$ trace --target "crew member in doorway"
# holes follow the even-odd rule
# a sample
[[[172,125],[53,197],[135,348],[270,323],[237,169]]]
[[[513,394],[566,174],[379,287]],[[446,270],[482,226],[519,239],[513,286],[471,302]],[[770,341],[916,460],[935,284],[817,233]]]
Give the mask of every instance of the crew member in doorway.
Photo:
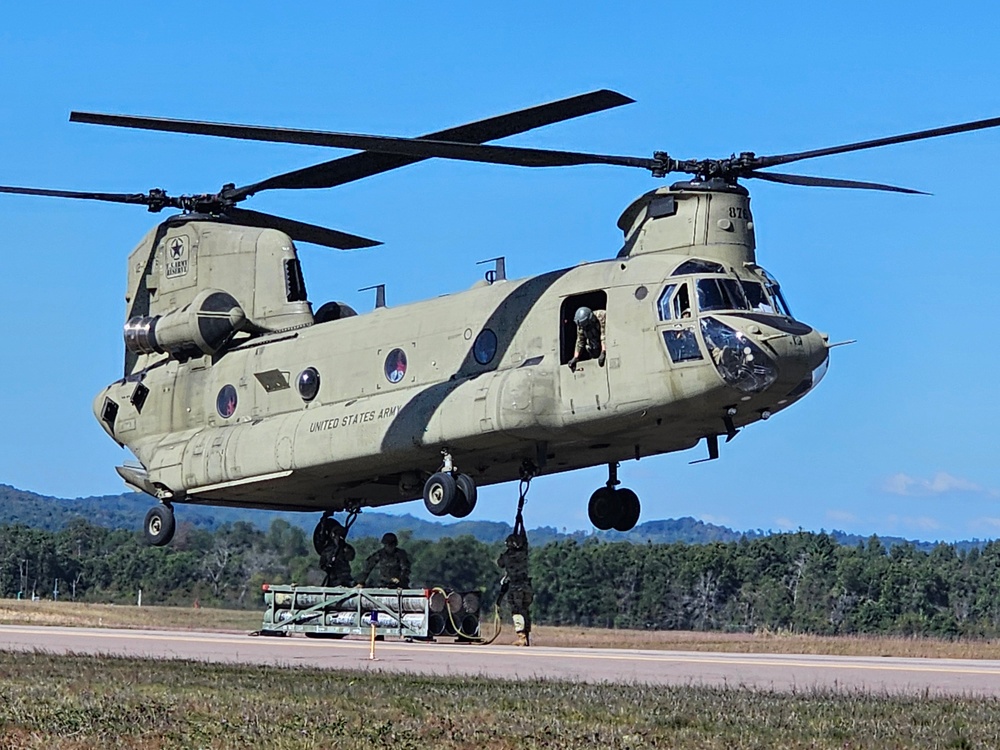
[[[575,370],[577,364],[580,359],[597,359],[599,366],[603,367],[606,359],[606,310],[593,310],[584,306],[580,306],[573,317],[577,328],[577,334],[573,357],[568,364],[571,370]]]
[[[323,586],[351,586],[353,582],[351,563],[356,555],[355,548],[346,541],[347,529],[338,521],[332,518],[327,521],[327,543],[320,556],[320,565],[326,574]]]
[[[517,639],[513,644],[519,646],[529,646],[531,625],[529,609],[534,596],[528,571],[528,560],[529,552],[527,536],[522,525],[506,538],[506,549],[497,560],[497,565],[505,571],[501,584],[501,597],[506,595],[509,600]]]
[[[386,588],[409,588],[410,561],[406,552],[398,547],[398,537],[390,532],[383,535],[381,542],[383,547],[370,555],[366,560],[362,572],[357,581],[357,586],[364,586],[375,567],[379,568],[379,586]]]

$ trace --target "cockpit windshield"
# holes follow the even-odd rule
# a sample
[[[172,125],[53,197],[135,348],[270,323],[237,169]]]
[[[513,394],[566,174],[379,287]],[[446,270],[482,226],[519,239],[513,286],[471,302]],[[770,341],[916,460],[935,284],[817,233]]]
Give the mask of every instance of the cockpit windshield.
[[[741,280],[741,284],[751,310],[769,314],[773,314],[777,311],[766,293],[762,284],[756,282]]]
[[[699,312],[737,310],[792,317],[776,279],[765,270],[754,264],[747,264],[759,280],[741,278],[735,275],[727,275],[724,267],[717,262],[700,259],[688,259],[676,267],[671,276],[696,275],[693,282]],[[683,311],[690,309],[687,300],[687,283],[679,282],[667,287],[659,299],[658,304],[661,320],[683,317]]]
[[[697,280],[697,291],[699,309],[703,312],[721,310],[749,310],[750,306],[741,284],[738,280],[730,278],[703,278]]]

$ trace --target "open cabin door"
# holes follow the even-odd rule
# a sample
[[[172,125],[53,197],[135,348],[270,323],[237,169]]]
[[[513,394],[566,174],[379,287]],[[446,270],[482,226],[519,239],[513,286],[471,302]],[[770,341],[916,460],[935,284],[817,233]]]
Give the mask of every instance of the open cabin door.
[[[560,307],[560,356],[559,381],[561,405],[567,421],[574,422],[593,417],[609,408],[610,395],[607,363],[601,368],[596,358],[586,358],[587,354],[582,354],[574,371],[567,365],[573,356],[577,341],[577,328],[574,322],[574,315],[579,307],[589,307],[592,311],[603,310],[607,316],[605,325],[611,325],[611,314],[607,310],[607,295],[603,289],[571,296],[564,299]]]

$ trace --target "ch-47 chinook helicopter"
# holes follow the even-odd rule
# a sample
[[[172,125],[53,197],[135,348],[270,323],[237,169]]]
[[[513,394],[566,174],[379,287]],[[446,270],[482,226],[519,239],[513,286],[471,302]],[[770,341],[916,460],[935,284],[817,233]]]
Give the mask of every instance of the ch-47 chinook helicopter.
[[[829,366],[829,338],[792,316],[776,280],[757,263],[749,193],[737,181],[754,178],[795,185],[919,193],[891,185],[760,171],[780,164],[997,126],[999,118],[786,155],[677,160],[660,151],[644,158],[489,145],[484,142],[632,102],[612,91],[597,91],[411,139],[73,112],[72,121],[206,135],[360,149],[359,153],[239,187],[228,183],[217,193],[173,198],[160,190],[128,195],[2,186],[1,192],[132,203],[181,211],[153,228],[128,257],[125,374],[95,397],[94,413],[110,437],[131,450],[141,464],[117,469],[128,485],[160,499],[145,519],[145,536],[152,545],[168,544],[174,531],[173,503],[193,503],[332,513],[423,498],[431,514],[465,517],[476,505],[477,486],[602,464],[609,466],[609,480],[590,499],[589,516],[596,528],[629,530],[640,516],[637,494],[617,485],[620,461],[687,449],[706,439],[709,459],[719,457],[719,440],[796,402],[815,387]],[[614,257],[525,279],[507,280],[502,263],[471,290],[399,307],[387,307],[380,296],[373,311],[359,315],[345,303],[327,302],[314,311],[306,293],[295,241],[348,249],[378,245],[374,240],[237,207],[240,202],[263,190],[333,187],[432,157],[536,167],[600,164],[644,168],[657,178],[679,172],[692,178],[648,192],[628,206],[618,221],[625,243]],[[577,332],[573,316],[580,307],[605,311],[606,362],[586,358],[573,368]]]

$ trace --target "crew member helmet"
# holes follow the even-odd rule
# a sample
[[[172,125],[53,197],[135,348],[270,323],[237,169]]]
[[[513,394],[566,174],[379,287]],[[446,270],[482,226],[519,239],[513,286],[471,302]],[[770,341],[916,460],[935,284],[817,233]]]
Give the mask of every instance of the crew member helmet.
[[[574,320],[577,326],[582,326],[588,323],[593,317],[593,313],[591,309],[582,305],[576,311],[574,318]]]
[[[509,547],[518,547],[522,546],[523,538],[519,535],[512,533],[506,537],[506,545]]]
[[[385,533],[381,539],[381,544],[389,546],[396,546],[398,543],[398,538],[393,532]]]

